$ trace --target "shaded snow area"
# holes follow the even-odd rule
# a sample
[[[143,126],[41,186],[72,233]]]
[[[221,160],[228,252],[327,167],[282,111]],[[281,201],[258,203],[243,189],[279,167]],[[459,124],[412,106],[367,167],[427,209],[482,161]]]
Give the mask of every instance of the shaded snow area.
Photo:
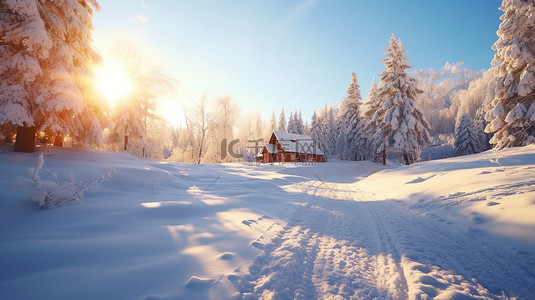
[[[32,154],[12,153],[6,147],[0,156],[0,299],[434,299],[533,299],[535,292],[535,146],[525,147],[403,166],[383,166],[370,162],[331,162],[312,165],[193,165],[162,163],[135,158],[126,154],[55,148],[43,148]],[[71,172],[76,181],[98,179],[112,168],[111,178],[85,194],[82,201],[67,206],[43,209],[27,198],[33,193],[24,178],[31,178],[30,168],[35,168],[41,151],[44,155],[44,169],[56,174],[61,181],[69,181]],[[50,175],[41,173],[43,181]]]

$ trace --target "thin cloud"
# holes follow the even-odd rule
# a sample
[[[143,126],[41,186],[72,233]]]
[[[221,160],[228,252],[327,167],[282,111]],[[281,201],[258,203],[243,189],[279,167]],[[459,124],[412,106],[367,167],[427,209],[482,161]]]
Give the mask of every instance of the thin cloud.
[[[300,15],[305,13],[311,9],[317,4],[317,0],[305,0],[300,3],[293,9],[293,13],[299,15]]]
[[[288,26],[290,24],[297,22],[316,6],[317,2],[317,0],[304,0],[290,10],[287,14],[282,17],[278,23],[279,26],[284,27]]]
[[[142,22],[147,22],[148,20],[148,18],[142,15],[138,15],[140,14],[136,15],[136,19]]]

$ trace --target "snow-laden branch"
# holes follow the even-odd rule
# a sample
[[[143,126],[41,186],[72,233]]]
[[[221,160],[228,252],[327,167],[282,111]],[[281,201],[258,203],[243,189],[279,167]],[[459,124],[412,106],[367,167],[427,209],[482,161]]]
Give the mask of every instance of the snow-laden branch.
[[[113,171],[111,168],[106,174],[102,174],[99,179],[76,182],[73,174],[71,172],[70,181],[61,182],[56,174],[49,171],[50,170],[43,169],[44,161],[43,153],[41,153],[38,158],[37,165],[33,168],[30,169],[31,179],[26,179],[27,184],[31,191],[29,198],[32,201],[38,202],[39,206],[43,209],[66,206],[75,203],[80,203],[84,197],[84,192],[89,190],[93,191],[102,183],[110,179]],[[47,174],[52,180],[45,180],[41,179],[40,172],[42,171]]]

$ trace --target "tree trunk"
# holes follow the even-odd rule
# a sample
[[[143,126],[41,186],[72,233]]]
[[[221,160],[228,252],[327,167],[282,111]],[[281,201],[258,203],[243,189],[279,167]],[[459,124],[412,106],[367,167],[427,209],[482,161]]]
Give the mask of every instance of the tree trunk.
[[[125,152],[127,150],[128,140],[128,135],[125,135],[124,140],[124,148]]]
[[[411,163],[411,160],[409,156],[409,154],[405,153],[403,155],[405,164],[408,165],[412,164]]]
[[[17,134],[14,149],[15,152],[25,152],[30,153],[35,151],[35,137],[36,129],[35,127],[19,126],[17,129]]]
[[[383,150],[382,153],[382,157],[383,165],[386,165],[386,150]]]
[[[63,147],[63,144],[64,140],[63,136],[59,135],[57,136],[56,136],[54,141],[53,146],[62,147]]]

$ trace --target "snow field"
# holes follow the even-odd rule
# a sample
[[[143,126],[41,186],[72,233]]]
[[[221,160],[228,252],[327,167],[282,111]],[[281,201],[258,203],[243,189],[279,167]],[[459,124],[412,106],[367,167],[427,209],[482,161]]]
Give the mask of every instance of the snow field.
[[[29,176],[28,168],[35,166],[38,154],[0,152],[0,265],[0,295],[8,299],[96,299],[469,299],[530,298],[535,292],[535,184],[535,146],[504,150],[497,155],[491,152],[400,167],[390,165],[386,167],[369,162],[329,162],[312,166],[227,164],[223,165],[190,165],[161,163],[134,158],[126,154],[44,147],[45,168],[66,179],[72,171],[77,180],[89,180],[112,168],[114,174],[93,193],[87,193],[82,204],[40,211],[37,204],[26,200],[28,193],[17,178]],[[497,158],[501,165],[490,161]]]

